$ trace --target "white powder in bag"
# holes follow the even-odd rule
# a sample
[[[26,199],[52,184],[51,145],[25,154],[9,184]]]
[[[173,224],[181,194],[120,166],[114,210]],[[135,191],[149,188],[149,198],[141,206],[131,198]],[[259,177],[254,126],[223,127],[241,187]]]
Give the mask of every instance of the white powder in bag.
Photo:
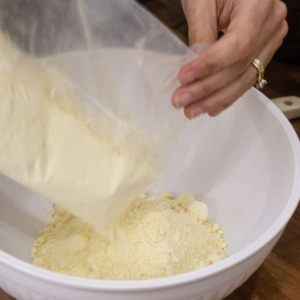
[[[114,226],[119,219],[121,214],[135,197],[146,190],[153,181],[161,175],[161,168],[157,154],[158,144],[155,139],[146,139],[137,128],[131,127],[129,131],[88,103],[84,103],[73,88],[71,83],[61,74],[54,71],[48,72],[35,60],[20,53],[3,34],[0,34],[0,153],[0,172],[52,201],[95,227],[108,235],[112,235]]]

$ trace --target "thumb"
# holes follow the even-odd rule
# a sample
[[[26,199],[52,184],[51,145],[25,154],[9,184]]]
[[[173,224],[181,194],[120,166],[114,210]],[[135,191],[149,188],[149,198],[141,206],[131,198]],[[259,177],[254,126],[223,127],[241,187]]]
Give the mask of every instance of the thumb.
[[[189,31],[189,45],[200,44],[210,44],[216,41],[218,37],[218,19],[217,14],[216,1],[198,0],[182,0],[182,4],[185,15],[187,20]]]

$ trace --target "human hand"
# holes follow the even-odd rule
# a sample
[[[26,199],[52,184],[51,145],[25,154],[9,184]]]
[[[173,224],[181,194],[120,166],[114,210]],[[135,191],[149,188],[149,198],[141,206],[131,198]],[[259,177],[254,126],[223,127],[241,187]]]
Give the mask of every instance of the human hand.
[[[284,2],[276,0],[181,0],[189,27],[189,37],[190,45],[197,43],[209,44],[208,46],[198,57],[181,68],[178,77],[182,86],[175,91],[172,98],[173,105],[177,108],[184,108],[185,115],[189,118],[193,118],[205,112],[211,116],[216,116],[231,105],[247,90],[254,84],[257,76],[257,71],[251,64],[256,57],[266,66],[281,43],[288,30],[287,23],[285,19],[287,12]],[[225,34],[218,40],[218,31]]]

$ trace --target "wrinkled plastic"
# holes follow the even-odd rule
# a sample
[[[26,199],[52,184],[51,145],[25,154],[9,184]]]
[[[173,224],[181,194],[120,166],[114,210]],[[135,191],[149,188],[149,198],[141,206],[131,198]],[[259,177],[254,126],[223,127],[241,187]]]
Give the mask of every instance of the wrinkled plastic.
[[[24,51],[31,56],[42,58],[63,55],[62,58],[51,58],[54,67],[58,67],[68,72],[72,80],[76,82],[78,88],[85,94],[105,113],[105,109],[111,109],[113,106],[111,102],[112,96],[116,96],[115,105],[127,110],[134,118],[135,122],[145,125],[150,132],[161,132],[165,128],[168,135],[181,128],[184,117],[175,111],[170,103],[171,94],[178,85],[177,74],[179,67],[196,55],[188,48],[164,26],[135,2],[130,0],[63,0],[42,1],[34,0],[15,0],[9,1],[1,0],[0,5],[0,20],[1,30],[9,33],[11,39]],[[117,113],[118,118],[126,118],[119,109]],[[124,64],[123,72],[119,73],[119,64]],[[172,130],[168,129],[166,125],[172,126]],[[131,101],[132,97],[139,100]]]
[[[124,211],[134,196],[146,191],[162,172],[174,144],[185,122],[184,114],[172,108],[171,95],[178,85],[177,74],[179,67],[196,55],[157,20],[132,0],[50,0],[0,0],[0,30],[8,35],[18,49],[52,76],[62,76],[59,84],[53,83],[51,90],[51,97],[66,95],[61,84],[64,80],[80,100],[78,105],[85,111],[85,122],[96,127],[98,119],[115,125],[104,133],[112,146],[123,148],[125,139],[127,149],[132,157],[143,156],[155,157],[158,162],[157,171],[152,177],[132,183],[132,191],[123,200],[122,209],[114,207],[112,202],[105,207],[101,215],[111,216],[115,210]],[[86,199],[85,210],[75,203],[72,212],[85,220],[90,221],[87,213],[98,207],[94,200]],[[55,202],[52,194],[20,180],[4,171],[4,174],[34,190]],[[131,136],[137,132],[139,136],[138,145],[143,144],[145,153],[137,153],[138,148],[129,145]],[[109,199],[124,197],[117,186],[114,193]],[[15,72],[22,72],[22,64],[16,66]],[[120,216],[115,215],[104,222],[110,222]],[[101,188],[101,178],[98,184]],[[36,78],[37,85],[40,79]],[[57,203],[64,204],[63,200]],[[103,226],[103,222],[99,226]]]

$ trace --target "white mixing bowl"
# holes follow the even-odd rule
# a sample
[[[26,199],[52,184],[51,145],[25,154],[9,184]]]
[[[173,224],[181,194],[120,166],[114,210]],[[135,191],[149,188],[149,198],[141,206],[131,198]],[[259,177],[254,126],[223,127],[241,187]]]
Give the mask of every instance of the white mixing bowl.
[[[199,198],[207,203],[212,218],[224,225],[228,246],[229,256],[225,260],[203,269],[167,278],[139,281],[107,281],[78,278],[59,274],[30,265],[30,249],[38,231],[46,222],[51,212],[51,204],[4,177],[0,177],[0,287],[5,291],[19,300],[86,300],[148,300],[152,299],[165,300],[215,300],[223,298],[239,286],[258,268],[277,242],[297,205],[300,193],[300,150],[298,138],[286,118],[271,102],[259,92],[253,89],[244,95],[238,103],[217,118],[201,117],[188,124],[180,143],[172,157],[166,178],[156,186],[155,191],[166,190],[177,192],[189,191],[196,194]]]

